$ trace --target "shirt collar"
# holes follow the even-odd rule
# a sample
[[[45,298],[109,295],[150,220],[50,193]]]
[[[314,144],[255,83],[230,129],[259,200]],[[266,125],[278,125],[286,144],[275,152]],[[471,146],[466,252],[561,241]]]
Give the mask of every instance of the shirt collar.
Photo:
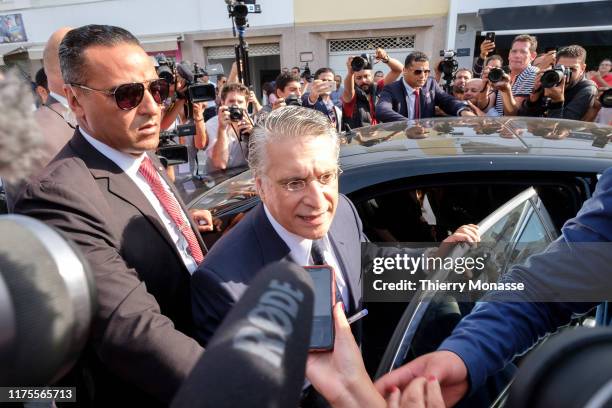
[[[124,172],[131,176],[135,176],[138,172],[140,165],[146,154],[144,153],[137,157],[124,153],[113,148],[96,139],[90,135],[81,127],[79,127],[79,131],[90,144],[103,155],[113,162]]]
[[[65,108],[69,108],[68,102],[66,98],[63,96],[56,93],[52,91],[50,91],[49,94],[51,96],[56,100],[62,104]]]
[[[276,221],[269,211],[266,205],[264,203],[264,210],[267,217],[275,231],[290,249],[290,255],[295,262],[300,265],[309,265],[310,256],[310,252],[312,244],[312,240],[304,238],[286,230],[281,224]]]
[[[408,95],[411,96],[414,94],[415,89],[413,88],[407,83],[403,77],[402,78],[402,83],[403,83]]]

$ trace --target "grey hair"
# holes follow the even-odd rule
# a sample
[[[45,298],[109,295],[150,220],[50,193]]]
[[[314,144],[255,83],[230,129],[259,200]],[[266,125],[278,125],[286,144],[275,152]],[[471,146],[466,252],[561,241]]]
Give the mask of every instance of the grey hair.
[[[87,25],[69,31],[64,37],[59,47],[59,57],[62,76],[65,84],[83,84],[86,80],[86,72],[87,66],[84,55],[84,51],[88,48],[95,46],[101,46],[110,47],[125,43],[140,46],[139,40],[128,31],[122,28],[108,25]]]
[[[340,146],[338,133],[327,117],[322,113],[316,110],[298,106],[288,106],[271,111],[260,119],[254,129],[249,141],[249,148],[248,163],[254,177],[261,176],[265,170],[267,154],[266,144],[285,139],[303,139],[314,137],[326,136],[330,138],[330,148],[334,150],[336,160],[338,159]]]
[[[30,88],[19,76],[16,71],[9,71],[0,82],[0,126],[0,176],[7,182],[17,182],[26,178],[32,173],[40,168],[44,159],[44,139],[33,116],[33,96]]]

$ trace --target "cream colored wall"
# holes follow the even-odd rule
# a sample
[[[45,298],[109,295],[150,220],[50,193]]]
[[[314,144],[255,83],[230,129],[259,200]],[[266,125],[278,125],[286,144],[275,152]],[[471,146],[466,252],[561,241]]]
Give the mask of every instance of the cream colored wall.
[[[394,19],[439,16],[448,14],[449,8],[449,0],[381,0],[377,1],[367,0],[294,0],[295,25],[316,23],[362,21],[377,21]]]

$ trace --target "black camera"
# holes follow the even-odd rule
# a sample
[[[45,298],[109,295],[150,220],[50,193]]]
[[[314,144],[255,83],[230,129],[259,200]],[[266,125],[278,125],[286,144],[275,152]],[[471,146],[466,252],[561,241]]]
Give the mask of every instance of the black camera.
[[[440,50],[440,56],[444,58],[443,61],[441,61],[439,66],[443,74],[447,77],[452,77],[458,68],[458,61],[455,59],[456,53],[454,50]]]
[[[229,107],[229,112],[230,120],[234,122],[242,121],[243,117],[243,109],[236,105],[233,105]]]
[[[603,107],[607,108],[611,108],[612,106],[612,88],[609,88],[602,93],[599,99],[602,106]]]
[[[175,69],[173,61],[165,56],[162,52],[161,54],[156,55],[155,58],[158,64],[157,71],[159,77],[165,80],[170,84],[173,84],[175,81],[174,69]]]
[[[208,84],[198,83],[198,79],[208,74],[195,62],[191,68],[187,62],[183,62],[177,65],[177,71],[180,76],[185,79],[187,86],[186,97],[190,103],[195,103],[216,100],[216,92],[213,84]]]
[[[371,69],[372,66],[371,61],[367,54],[362,54],[359,56],[354,56],[351,62],[351,67],[354,73],[362,70],[365,69]]]
[[[489,82],[494,83],[496,83],[502,80],[504,76],[505,71],[501,68],[491,68],[488,74],[488,78]]]
[[[249,13],[261,13],[261,6],[257,4],[256,5],[254,0],[226,0],[228,10],[230,18],[233,18],[237,27],[239,31],[244,31],[247,26],[248,22],[247,17]]]
[[[313,79],[308,63],[307,62],[302,72],[302,76],[307,82],[311,82]]]
[[[191,125],[178,125],[174,131],[164,131],[160,132],[159,144],[156,153],[164,167],[181,164],[189,162],[188,151],[187,146],[176,143],[175,141],[176,137],[194,136],[196,132],[195,125],[191,124]]]
[[[298,94],[292,93],[286,98],[285,99],[285,104],[288,106],[302,106],[302,103],[301,98],[300,98],[296,95]]]
[[[555,65],[554,67],[544,72],[541,77],[540,82],[543,88],[550,88],[558,86],[564,81],[568,80],[571,76],[571,70],[562,65]]]

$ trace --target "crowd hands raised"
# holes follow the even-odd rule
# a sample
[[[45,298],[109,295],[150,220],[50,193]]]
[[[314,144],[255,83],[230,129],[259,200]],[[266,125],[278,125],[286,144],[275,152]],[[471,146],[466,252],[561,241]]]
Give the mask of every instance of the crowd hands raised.
[[[330,68],[320,68],[312,74],[310,67],[283,68],[276,80],[263,84],[263,98],[261,104],[252,90],[231,85],[238,82],[235,63],[228,78],[222,76],[217,79],[217,97],[214,102],[193,104],[191,117],[185,114],[185,82],[179,74],[176,89],[170,92],[176,96],[167,102],[161,128],[170,128],[176,123],[194,122],[196,129],[193,146],[197,150],[206,150],[206,172],[222,171],[234,167],[244,165],[250,131],[257,119],[273,110],[289,105],[301,105],[322,112],[339,131],[385,122],[441,116],[526,116],[559,118],[610,123],[610,108],[602,108],[599,96],[612,84],[611,64],[609,59],[603,60],[597,71],[586,72],[586,50],[577,44],[537,54],[537,38],[527,34],[514,37],[508,56],[495,54],[495,43],[487,39],[481,43],[479,54],[471,68],[460,67],[453,75],[450,93],[443,91],[440,65],[431,73],[429,57],[417,51],[412,53],[402,62],[389,56],[386,50],[377,48],[372,55],[350,56],[346,62],[346,74],[344,79]],[[228,113],[231,106],[238,106],[246,114],[239,120],[230,120]],[[550,80],[554,75],[545,73],[557,69],[560,80],[556,82]],[[387,65],[386,74],[380,70],[374,71],[375,64]],[[222,93],[225,85],[232,87],[230,92]],[[207,124],[216,114],[215,125]]]

